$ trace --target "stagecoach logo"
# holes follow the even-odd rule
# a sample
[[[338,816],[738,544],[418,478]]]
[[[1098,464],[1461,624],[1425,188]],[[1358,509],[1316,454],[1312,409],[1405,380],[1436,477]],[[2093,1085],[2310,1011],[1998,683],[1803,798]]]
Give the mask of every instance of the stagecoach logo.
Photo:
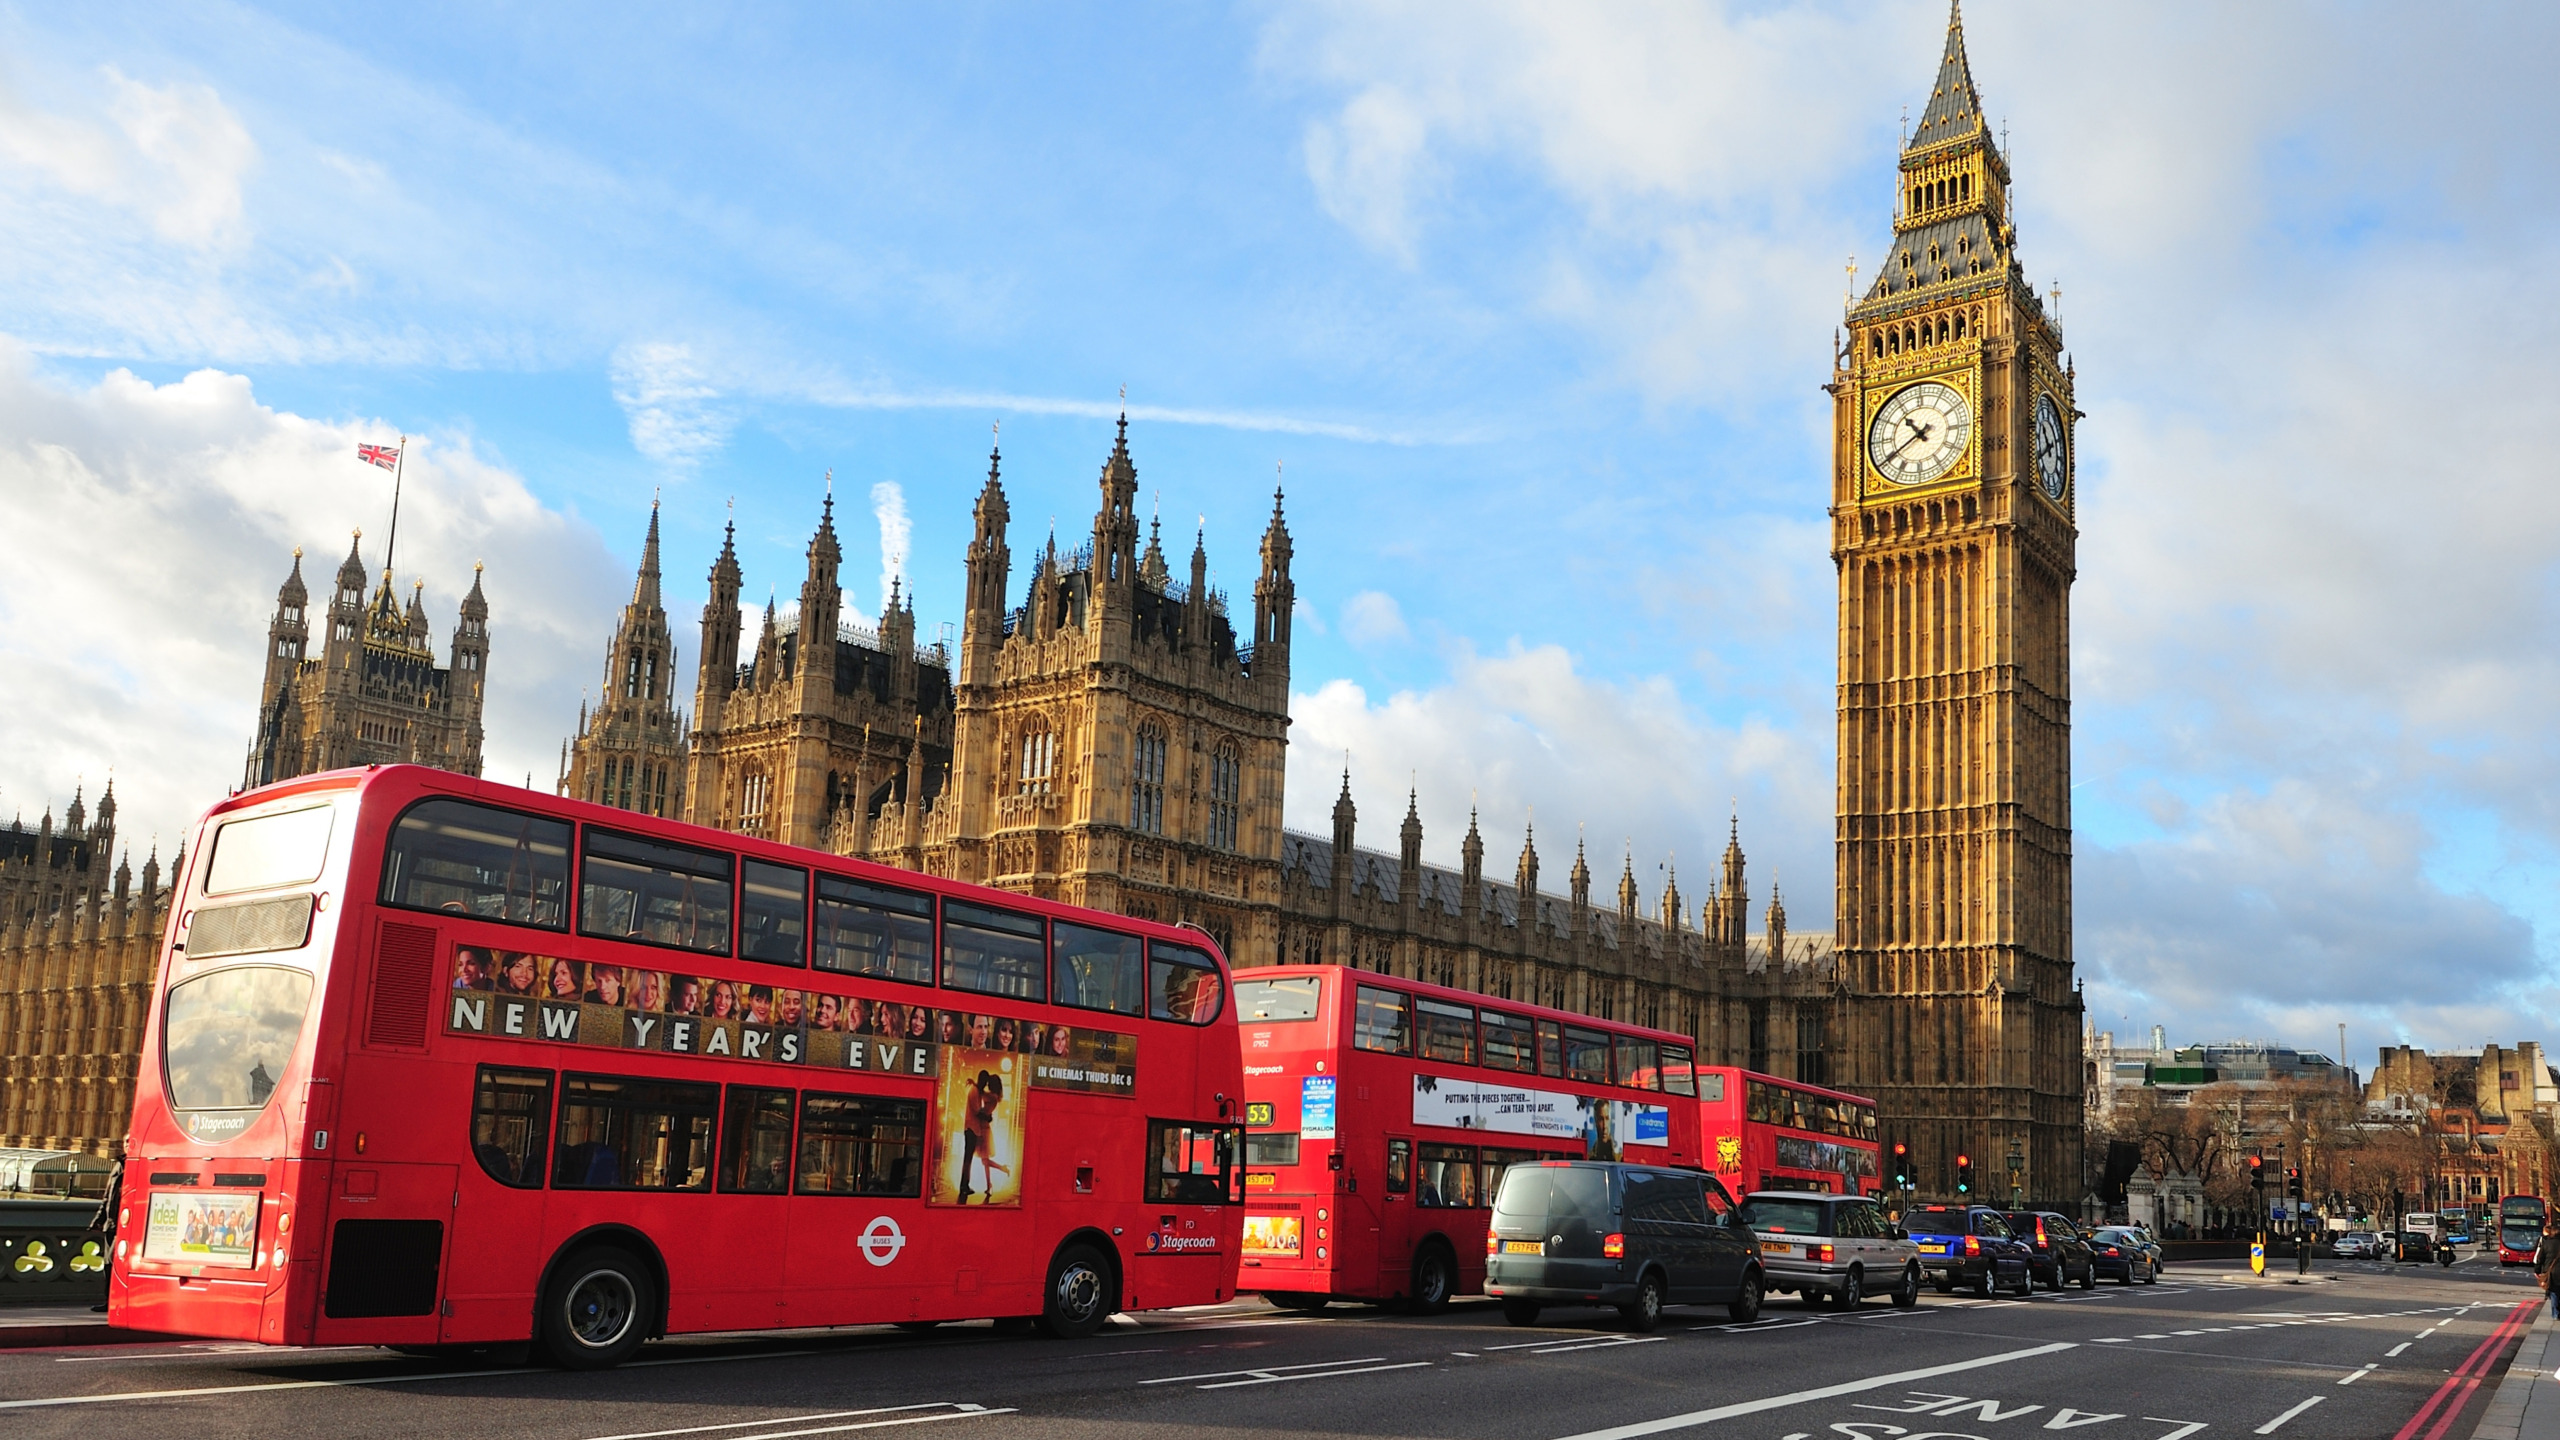
[[[1723,1173],[1738,1173],[1742,1167],[1741,1140],[1737,1135],[1722,1135],[1717,1138],[1717,1170]]]
[[[1159,1230],[1149,1232],[1146,1246],[1148,1253],[1166,1254],[1173,1253],[1216,1253],[1218,1246],[1218,1237],[1214,1234],[1177,1234],[1167,1231]]]
[[[896,1259],[907,1239],[892,1217],[884,1215],[873,1218],[858,1237],[858,1247],[868,1263],[875,1267],[884,1267]]]

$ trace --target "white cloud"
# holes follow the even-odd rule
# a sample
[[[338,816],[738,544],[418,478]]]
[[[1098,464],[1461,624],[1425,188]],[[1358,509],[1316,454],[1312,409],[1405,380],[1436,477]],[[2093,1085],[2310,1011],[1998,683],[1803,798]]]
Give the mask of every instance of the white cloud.
[[[1343,606],[1341,628],[1344,638],[1356,646],[1373,647],[1402,642],[1409,637],[1409,628],[1398,603],[1394,597],[1383,592],[1371,590],[1355,594]]]
[[[1393,87],[1375,84],[1346,103],[1335,119],[1310,121],[1303,142],[1306,168],[1320,203],[1329,215],[1366,241],[1410,265],[1414,259],[1413,207],[1422,197],[1414,192],[1424,184],[1427,121],[1411,98]]]
[[[1612,889],[1630,842],[1649,911],[1659,903],[1665,865],[1678,863],[1690,907],[1703,897],[1735,808],[1740,811],[1756,904],[1764,905],[1772,878],[1796,876],[1792,923],[1800,931],[1830,928],[1821,879],[1829,874],[1828,757],[1799,738],[1755,720],[1727,727],[1694,713],[1664,676],[1613,684],[1587,676],[1563,647],[1515,644],[1496,654],[1453,650],[1448,683],[1373,700],[1359,684],[1337,679],[1293,696],[1287,824],[1326,835],[1347,752],[1362,813],[1361,844],[1390,850],[1408,786],[1417,792],[1434,863],[1452,863],[1472,804],[1486,839],[1488,872],[1508,879],[1533,810],[1540,828],[1541,890],[1564,893],[1578,825],[1586,821],[1604,827],[1588,836],[1595,894]]]
[[[39,110],[22,101],[0,78],[0,156],[48,176],[63,192],[111,204],[143,216],[163,239],[188,247],[219,246],[242,237],[242,181],[258,159],[258,148],[241,120],[210,87],[179,82],[155,88],[109,67],[100,71],[101,91],[92,95],[110,125]]]
[[[879,532],[881,555],[880,593],[884,605],[894,582],[903,579],[913,531],[902,486],[893,481],[880,481],[871,487],[873,511]]]
[[[128,836],[142,844],[156,830],[165,856],[191,818],[239,783],[252,731],[266,627],[295,545],[305,546],[305,583],[324,592],[355,527],[367,531],[367,566],[378,581],[391,477],[355,459],[354,445],[395,431],[387,420],[309,418],[260,405],[246,378],[209,369],[157,386],[119,369],[89,388],[68,388],[36,375],[19,345],[0,339],[0,537],[0,685],[16,713],[44,721],[18,727],[0,754],[0,797],[58,796],[81,774],[92,792],[112,767]],[[467,441],[413,434],[400,515],[398,572],[423,579],[438,646],[448,650],[456,608],[483,560],[492,634],[485,773],[493,780],[547,784],[575,711],[575,690],[600,661],[625,573],[586,525],[543,506],[516,476],[479,459]]]
[[[690,346],[671,342],[635,342],[621,346],[612,359],[613,398],[625,411],[633,447],[649,459],[673,468],[690,468],[721,449],[735,420],[715,403],[721,393],[709,383]]]

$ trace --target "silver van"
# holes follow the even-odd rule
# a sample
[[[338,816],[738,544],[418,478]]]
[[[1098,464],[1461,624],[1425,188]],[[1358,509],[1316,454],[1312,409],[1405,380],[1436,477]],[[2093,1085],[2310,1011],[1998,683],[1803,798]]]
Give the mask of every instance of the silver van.
[[[1762,1191],[1747,1195],[1740,1209],[1742,1221],[1756,1235],[1769,1289],[1775,1293],[1798,1292],[1808,1301],[1853,1311],[1869,1294],[1888,1293],[1899,1309],[1916,1306],[1922,1277],[1916,1243],[1882,1214],[1874,1202],[1860,1197],[1814,1192]]]
[[[1533,1324],[1545,1306],[1566,1305],[1615,1306],[1634,1330],[1651,1330],[1668,1304],[1724,1304],[1735,1321],[1749,1323],[1757,1319],[1766,1285],[1755,1239],[1738,1221],[1732,1198],[1716,1179],[1701,1172],[1614,1162],[1548,1161],[1513,1165],[1505,1171],[1491,1210],[1484,1291],[1500,1300],[1506,1320],[1515,1325]]]

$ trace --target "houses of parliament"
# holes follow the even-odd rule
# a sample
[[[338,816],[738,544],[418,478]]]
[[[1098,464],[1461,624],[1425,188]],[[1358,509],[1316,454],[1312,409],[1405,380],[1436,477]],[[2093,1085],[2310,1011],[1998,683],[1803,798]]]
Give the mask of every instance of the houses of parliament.
[[[1924,1182],[1970,1151],[1995,1173],[2015,1153],[2032,1194],[2076,1193],[2081,1127],[2080,999],[2071,972],[2067,602],[2076,548],[2072,384],[2059,329],[2019,266],[2006,159],[1986,126],[1954,17],[1932,88],[1896,167],[1890,256],[1849,310],[1828,388],[1836,405],[1828,510],[1839,589],[1835,915],[1830,933],[1791,934],[1778,895],[1754,918],[1737,820],[1701,895],[1640,891],[1631,854],[1599,885],[1583,850],[1543,860],[1534,836],[1491,872],[1472,816],[1455,867],[1426,863],[1418,800],[1364,832],[1347,771],[1322,835],[1283,826],[1295,590],[1285,500],[1275,492],[1247,597],[1214,589],[1202,539],[1178,562],[1137,510],[1138,472],[1124,415],[1100,465],[1090,531],[1015,555],[1000,451],[976,486],[956,646],[920,643],[913,596],[893,587],[876,618],[846,614],[831,497],[819,504],[794,602],[751,612],[733,540],[711,558],[689,693],[662,591],[662,545],[654,507],[633,586],[606,646],[604,684],[562,745],[556,788],[578,798],[1119,913],[1201,925],[1239,966],[1326,961],[1686,1032],[1706,1059],[1875,1095],[1886,1133],[1912,1144]],[[417,600],[404,611],[351,554],[338,579],[323,656],[308,660],[298,559],[272,625],[249,781],[399,757],[477,774],[490,616],[476,583],[457,623],[450,665],[436,667]],[[0,1104],[0,1145],[105,1145],[73,1123],[78,1104]],[[31,915],[16,915],[0,952],[0,994],[67,970]],[[62,850],[50,837],[27,854],[0,849],[0,897],[14,874]],[[49,1010],[21,999],[0,1020]]]

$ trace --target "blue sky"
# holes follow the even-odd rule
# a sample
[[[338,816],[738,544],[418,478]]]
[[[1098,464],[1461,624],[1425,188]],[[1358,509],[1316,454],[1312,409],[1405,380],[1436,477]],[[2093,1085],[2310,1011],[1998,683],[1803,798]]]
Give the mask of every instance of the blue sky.
[[[1737,806],[1759,902],[1776,876],[1797,930],[1827,925],[1831,861],[1832,574],[1824,549],[1827,351],[1851,257],[1883,253],[1899,115],[1926,100],[1946,12],[1919,4],[768,9],[750,20],[674,7],[0,8],[0,683],[22,698],[0,768],[0,809],[36,810],[114,768],[130,834],[171,836],[238,772],[264,619],[293,544],[332,561],[387,508],[353,441],[417,434],[400,569],[424,577],[440,635],[477,559],[494,608],[490,773],[547,781],[627,586],[651,495],[664,495],[671,611],[686,634],[732,496],[751,589],[792,590],[828,470],[846,517],[848,591],[867,610],[884,585],[874,498],[891,485],[913,527],[902,565],[926,633],[956,617],[967,511],[1000,421],[1017,551],[1085,529],[1123,385],[1141,486],[1181,552],[1201,527],[1220,583],[1247,592],[1277,465],[1285,468],[1301,598],[1290,817],[1320,829],[1348,750],[1367,837],[1383,844],[1415,784],[1435,855],[1452,859],[1471,797],[1506,872],[1534,808],[1545,875],[1561,876],[1580,825],[1604,874],[1629,853],[1649,895],[1684,860],[1693,903]],[[2552,138],[2534,106],[2555,23],[2541,8],[1975,6],[1965,16],[1976,79],[2013,138],[2026,263],[2057,281],[2084,409],[2075,672],[2078,959],[2100,1024],[2330,1045],[2526,1038],[2559,1010],[2554,615]]]

